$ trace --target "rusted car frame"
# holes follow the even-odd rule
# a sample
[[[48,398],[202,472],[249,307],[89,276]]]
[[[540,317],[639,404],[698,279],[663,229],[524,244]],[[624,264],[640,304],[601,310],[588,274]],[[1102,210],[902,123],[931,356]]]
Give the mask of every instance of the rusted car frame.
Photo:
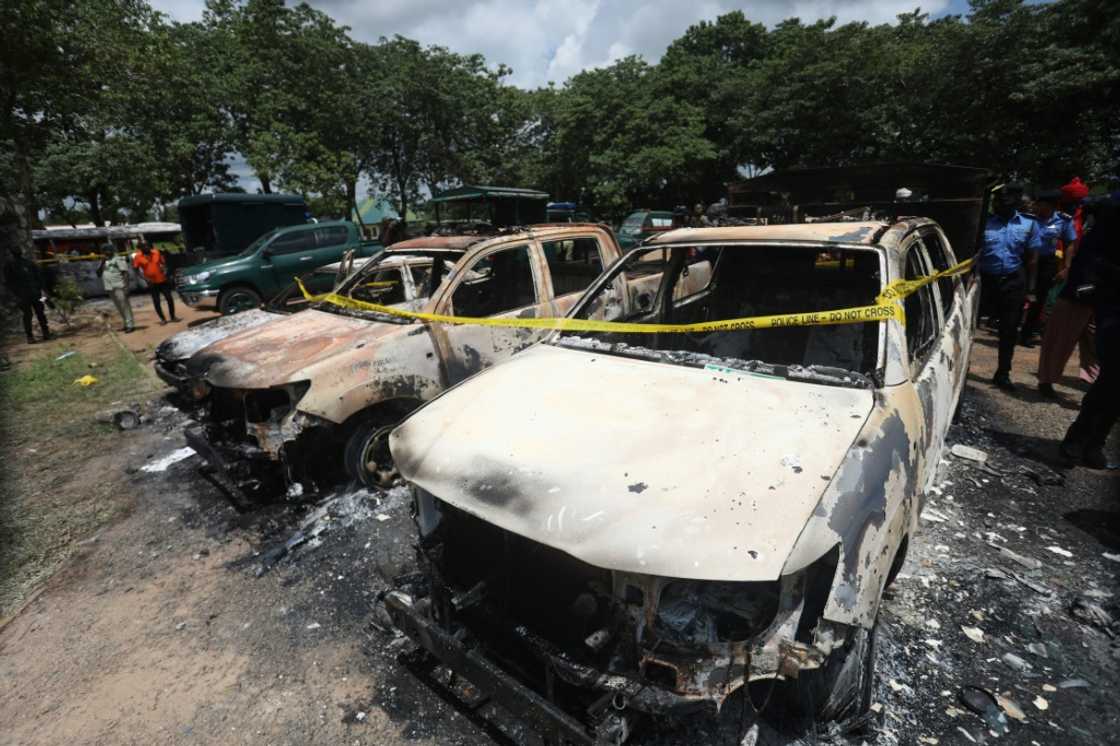
[[[904,301],[908,321],[735,332],[718,339],[562,332],[428,404],[393,431],[390,447],[402,474],[412,483],[427,583],[390,591],[385,604],[398,627],[447,664],[480,672],[497,697],[524,703],[528,690],[550,704],[533,712],[546,731],[586,743],[618,743],[644,715],[717,712],[731,694],[754,682],[778,682],[813,718],[846,719],[868,707],[876,621],[882,590],[901,564],[964,382],[978,300],[978,284],[966,274],[929,285]],[[934,273],[956,263],[947,238],[935,221],[916,218],[901,221],[680,230],[657,237],[635,252],[663,248],[672,256],[654,304],[686,322],[701,312],[729,318],[869,304],[890,282]],[[676,294],[672,284],[703,256],[715,256],[711,283],[698,293]],[[582,317],[630,265],[632,252],[589,290],[572,315]],[[631,308],[613,318],[649,318]],[[720,283],[755,276],[755,285]],[[766,350],[749,361],[741,350]]]

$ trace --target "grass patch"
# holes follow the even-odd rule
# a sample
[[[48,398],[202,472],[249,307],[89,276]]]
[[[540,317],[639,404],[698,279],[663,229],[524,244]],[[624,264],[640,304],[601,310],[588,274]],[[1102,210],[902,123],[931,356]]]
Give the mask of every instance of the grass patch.
[[[130,497],[118,491],[119,478],[105,470],[123,435],[94,416],[117,401],[144,402],[159,388],[133,355],[116,344],[109,335],[83,339],[82,351],[55,348],[0,375],[0,494],[0,619],[60,567],[80,542],[128,510]],[[81,387],[73,381],[88,374],[99,379],[93,386]],[[65,352],[74,352],[59,360]]]
[[[114,345],[101,354],[89,355],[76,351],[60,360],[58,353],[38,358],[0,377],[0,404],[11,426],[0,449],[29,440],[91,433],[101,429],[92,416],[116,401],[142,400],[157,389],[144,369],[132,354]],[[73,382],[87,374],[96,377],[98,382],[85,388]]]

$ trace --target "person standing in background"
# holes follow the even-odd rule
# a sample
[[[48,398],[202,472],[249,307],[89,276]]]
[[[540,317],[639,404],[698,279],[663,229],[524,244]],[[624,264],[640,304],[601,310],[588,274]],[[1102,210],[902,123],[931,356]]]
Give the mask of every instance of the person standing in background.
[[[1093,327],[1093,308],[1089,297],[1078,289],[1084,287],[1089,265],[1088,258],[1080,256],[1082,243],[1094,221],[1087,213],[1084,203],[1089,188],[1077,178],[1061,188],[1061,205],[1070,215],[1075,237],[1073,244],[1064,246],[1061,266],[1054,281],[1063,284],[1045,326],[1039,358],[1038,379],[1038,390],[1045,398],[1056,399],[1060,397],[1052,386],[1063,376],[1065,367],[1075,347],[1079,348],[1079,361],[1082,377],[1090,382],[1096,377],[1097,365]]]
[[[1090,189],[1079,177],[1075,177],[1061,188],[1062,201],[1059,208],[1073,216],[1073,222],[1078,242],[1082,239],[1085,233],[1092,225],[1093,217],[1085,207]],[[1094,333],[1095,326],[1091,314],[1078,341],[1080,372],[1080,378],[1090,384],[1096,378],[1097,370],[1096,347]],[[1063,257],[1066,272],[1070,269],[1076,253],[1077,245]],[[1062,274],[1060,280],[1066,277]]]
[[[1035,286],[1029,290],[1034,293],[1035,298],[1030,304],[1018,343],[1026,347],[1033,347],[1040,328],[1040,320],[1051,290],[1060,269],[1059,259],[1057,255],[1060,246],[1063,250],[1063,256],[1066,251],[1075,251],[1076,235],[1071,215],[1055,210],[1061,194],[1056,190],[1038,193],[1034,201],[1034,213],[1038,223],[1041,246],[1038,256],[1038,266]]]
[[[118,251],[112,243],[107,243],[101,248],[106,255],[97,270],[97,275],[102,278],[103,287],[109,295],[122,318],[124,323],[124,333],[131,333],[134,329],[134,321],[129,298],[130,283],[129,272],[129,264],[126,252]]]
[[[149,287],[154,307],[161,325],[167,324],[167,320],[164,316],[160,300],[161,295],[166,299],[170,316],[170,320],[174,322],[179,320],[175,315],[175,310],[171,284],[168,280],[165,259],[161,252],[153,248],[147,239],[140,238],[140,251],[133,256],[132,264],[141,272]]]
[[[999,342],[998,365],[992,383],[1003,390],[1014,390],[1015,386],[1009,377],[1022,314],[1024,299],[1034,300],[1033,291],[1036,281],[1037,255],[1041,245],[1037,221],[1018,211],[1023,190],[1019,184],[1006,184],[994,193],[993,213],[987,217],[978,262],[982,278],[982,291],[981,302],[986,314],[999,319]]]
[[[1068,429],[1060,448],[1061,454],[1071,463],[1101,469],[1108,465],[1103,449],[1110,433],[1120,416],[1120,216],[1119,194],[1098,207],[1093,228],[1087,232],[1078,256],[1086,270],[1078,289],[1092,304],[1097,322],[1097,352],[1100,362],[1099,374],[1084,397],[1077,417]]]
[[[46,317],[44,304],[45,294],[45,275],[35,262],[23,256],[21,248],[14,245],[9,248],[10,257],[3,268],[3,280],[5,285],[15,298],[22,314],[22,320],[28,344],[35,342],[32,330],[32,312],[37,318],[42,335],[43,342],[51,338]]]

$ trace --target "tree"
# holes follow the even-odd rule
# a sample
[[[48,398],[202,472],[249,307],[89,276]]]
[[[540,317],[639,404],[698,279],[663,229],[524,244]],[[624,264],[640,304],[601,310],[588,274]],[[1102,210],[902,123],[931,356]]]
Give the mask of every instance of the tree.
[[[330,146],[340,144],[336,123],[353,114],[340,109],[354,91],[353,48],[345,27],[336,25],[329,16],[303,3],[288,8],[282,0],[249,0],[242,5],[230,0],[209,0],[203,21],[204,28],[222,40],[222,48],[230,60],[223,82],[226,109],[235,130],[235,144],[259,179],[265,193],[271,192],[274,184],[288,180],[297,188],[322,188],[322,173],[335,169],[318,167],[316,160],[336,151]],[[352,182],[356,182],[356,170],[351,166]]]
[[[637,57],[628,57],[605,68],[580,72],[544,99],[544,110],[550,132],[544,161],[552,169],[545,182],[570,194],[583,194],[590,206],[607,215],[618,216],[642,202],[685,201],[690,195],[689,187],[717,156],[716,148],[704,136],[704,112],[692,104],[661,95],[657,70]]]
[[[757,78],[756,68],[771,52],[772,45],[766,27],[748,20],[740,10],[718,17],[714,22],[700,21],[671,43],[658,66],[662,96],[687,102],[703,112],[704,136],[716,148],[716,155],[691,186],[692,192],[708,201],[714,201],[725,195],[725,183],[736,178],[739,169],[750,166],[759,155],[747,146],[748,142],[742,129],[745,116],[744,105]]]
[[[225,104],[228,88],[230,44],[228,34],[212,33],[201,23],[173,24],[156,26],[149,36],[139,72],[139,84],[122,115],[130,130],[150,143],[159,179],[159,193],[166,199],[199,194],[205,190],[226,191],[235,184],[235,176],[230,173],[228,159],[234,149],[234,132]]]
[[[458,55],[438,46],[424,47],[414,41],[398,36],[365,48],[363,54],[369,55],[368,69],[374,77],[369,81],[377,101],[371,116],[373,131],[368,169],[373,183],[395,200],[403,217],[424,191],[433,192],[449,184],[477,178],[486,178],[503,173],[502,158],[510,153],[521,124],[520,98],[500,84],[509,71],[504,66],[490,71],[481,55]]]
[[[148,30],[156,16],[143,0],[92,0],[76,4],[60,0],[10,0],[0,16],[0,31],[5,41],[0,47],[0,96],[4,104],[0,116],[0,141],[9,155],[5,177],[0,182],[0,209],[5,241],[29,246],[31,217],[35,214],[32,163],[48,145],[81,139],[81,133],[93,131],[95,121],[109,110],[121,79],[127,79],[130,46]]]

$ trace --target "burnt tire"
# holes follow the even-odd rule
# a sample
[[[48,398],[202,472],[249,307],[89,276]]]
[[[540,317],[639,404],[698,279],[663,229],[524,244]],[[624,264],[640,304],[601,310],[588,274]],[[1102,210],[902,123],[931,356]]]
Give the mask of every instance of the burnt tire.
[[[219,295],[217,305],[219,312],[224,315],[228,315],[260,307],[262,300],[261,295],[253,288],[243,285],[236,285],[223,290]]]
[[[797,699],[792,708],[802,716],[817,722],[850,721],[860,717],[869,711],[873,697],[876,642],[878,621],[871,629],[857,627],[844,647],[830,655],[820,669],[802,672],[791,692]]]
[[[397,477],[397,473],[388,445],[389,435],[398,422],[386,422],[384,418],[369,418],[357,424],[347,440],[344,452],[344,466],[347,477],[366,487],[379,487],[384,488],[390,486]]]

